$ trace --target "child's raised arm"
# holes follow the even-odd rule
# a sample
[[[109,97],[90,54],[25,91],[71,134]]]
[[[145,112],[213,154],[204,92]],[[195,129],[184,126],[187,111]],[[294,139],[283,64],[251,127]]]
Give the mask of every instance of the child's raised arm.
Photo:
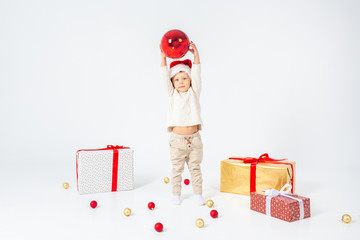
[[[161,59],[161,67],[167,66],[166,57],[166,56],[162,49],[161,50],[161,46],[160,44]]]
[[[201,73],[200,67],[200,63],[199,54],[196,45],[191,41],[190,45],[191,47],[192,48],[188,50],[194,55],[194,60],[191,72],[191,81],[192,87],[194,91],[197,95],[199,95],[201,90],[201,80],[200,71]]]
[[[196,64],[200,64],[200,60],[198,51],[196,46],[191,40],[190,47],[192,47],[188,50],[194,55],[194,62],[192,63]]]
[[[170,82],[169,74],[167,66],[166,57],[165,53],[162,50],[160,45],[161,58],[161,62],[160,71],[161,78],[165,89],[167,91],[168,95],[172,94],[172,93],[174,89],[171,80]]]

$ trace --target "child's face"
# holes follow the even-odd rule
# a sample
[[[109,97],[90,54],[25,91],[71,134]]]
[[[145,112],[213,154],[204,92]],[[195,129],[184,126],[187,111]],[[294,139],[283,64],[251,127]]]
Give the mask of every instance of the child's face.
[[[175,89],[179,92],[187,92],[190,87],[191,83],[191,81],[188,75],[184,72],[179,72],[172,78],[172,82]]]

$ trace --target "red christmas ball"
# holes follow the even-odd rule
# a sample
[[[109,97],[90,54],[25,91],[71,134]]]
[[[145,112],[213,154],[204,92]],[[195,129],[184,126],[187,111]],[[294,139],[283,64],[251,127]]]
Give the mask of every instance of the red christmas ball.
[[[155,208],[155,203],[151,202],[148,203],[148,207],[151,211],[152,210]]]
[[[174,29],[176,30],[171,30],[164,34],[164,35],[161,40],[161,48],[167,57],[174,59],[178,59],[184,56],[188,51],[190,46],[190,42],[188,37],[184,32]]]
[[[185,185],[189,185],[190,181],[189,179],[185,179],[184,182]]]
[[[96,208],[97,206],[97,202],[96,201],[92,201],[91,200],[90,205],[92,208]]]
[[[159,223],[156,223],[154,227],[157,232],[161,232],[163,230],[163,226],[162,223],[158,222]]]
[[[212,210],[210,213],[210,216],[213,218],[217,218],[218,216],[218,212],[216,210]]]

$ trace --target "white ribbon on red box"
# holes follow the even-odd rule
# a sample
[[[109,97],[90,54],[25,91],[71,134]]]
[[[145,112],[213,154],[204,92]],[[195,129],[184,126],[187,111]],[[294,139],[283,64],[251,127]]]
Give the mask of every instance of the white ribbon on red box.
[[[304,217],[304,205],[303,200],[292,196],[293,194],[290,193],[292,186],[289,184],[285,184],[281,189],[280,191],[279,191],[275,189],[269,189],[263,190],[263,191],[267,197],[266,198],[266,214],[270,216],[271,216],[271,199],[280,195],[283,196],[296,200],[299,202],[300,214],[300,219],[303,219]]]

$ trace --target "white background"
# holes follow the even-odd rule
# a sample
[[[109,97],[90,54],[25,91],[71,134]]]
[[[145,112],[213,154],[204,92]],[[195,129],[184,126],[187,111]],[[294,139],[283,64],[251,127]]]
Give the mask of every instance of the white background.
[[[359,176],[360,114],[359,102],[360,76],[360,3],[356,1],[161,1],[10,1],[0,0],[0,239],[7,239],[120,239],[125,236],[137,239],[166,239],[238,237],[277,238],[281,233],[292,234],[296,238],[314,237],[335,238],[359,235],[360,209],[358,203]],[[209,218],[207,207],[195,207],[190,201],[191,187],[184,188],[183,205],[176,207],[169,205],[170,185],[163,184],[163,178],[170,175],[170,168],[166,120],[167,98],[159,79],[159,43],[164,33],[172,29],[182,29],[197,45],[200,53],[203,86],[201,98],[203,125],[204,160],[202,166],[204,181],[204,197],[214,199],[221,218],[214,220]],[[297,162],[297,193],[311,198],[312,218],[290,224],[249,210],[249,197],[219,192],[220,161],[234,155],[257,157],[266,152],[275,158],[286,158]],[[75,151],[82,148],[101,148],[109,144],[131,146],[135,151],[135,171],[136,187],[135,191],[80,196],[76,192]],[[164,233],[156,233],[152,228],[156,221],[162,221],[166,227]],[[339,220],[344,212],[351,214],[354,221],[348,226]],[[203,217],[207,226],[201,230],[193,226],[196,217]],[[122,215],[122,209],[130,205],[134,213],[129,219]],[[157,202],[157,211],[149,213],[145,205],[150,201]],[[97,199],[100,207],[94,210],[87,206],[92,199]],[[66,191],[61,186],[66,180],[72,186]],[[193,58],[189,52],[184,58]],[[184,177],[190,176],[186,169]]]

